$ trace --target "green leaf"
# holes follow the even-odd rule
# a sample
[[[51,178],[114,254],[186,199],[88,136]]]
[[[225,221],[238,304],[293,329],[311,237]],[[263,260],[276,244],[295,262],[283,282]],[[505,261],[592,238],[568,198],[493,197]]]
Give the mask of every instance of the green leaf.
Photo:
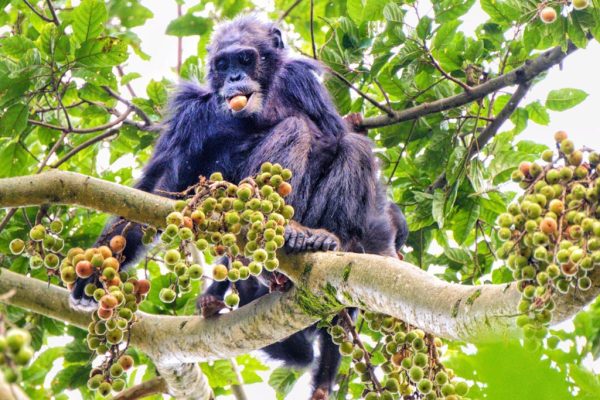
[[[27,173],[29,164],[35,161],[30,155],[16,139],[10,140],[9,141],[0,139],[0,178],[22,175]]]
[[[104,2],[101,0],[83,0],[79,6],[74,9],[72,14],[73,20],[73,34],[78,43],[83,43],[100,35],[104,29],[104,24],[108,18],[108,14]]]
[[[362,21],[363,8],[364,8],[363,2],[360,0],[346,0],[346,6],[348,15],[356,24],[360,24]]]
[[[428,38],[431,33],[432,27],[432,22],[433,22],[430,17],[425,16],[420,19],[416,29],[417,35],[419,38],[424,40]]]
[[[196,35],[202,35],[208,31],[212,24],[208,19],[201,17],[197,17],[192,14],[186,14],[170,22],[166,30],[166,34],[180,37]]]
[[[0,137],[15,137],[26,129],[29,111],[27,105],[22,103],[18,103],[8,108],[0,118]]]
[[[84,362],[90,360],[92,354],[87,345],[85,341],[78,340],[74,340],[65,346],[65,353],[64,357],[67,362],[77,363]]]
[[[483,10],[491,17],[494,22],[500,23],[508,25],[522,17],[523,14],[520,2],[523,0],[481,0],[480,3]]]
[[[470,200],[459,206],[459,210],[453,219],[453,227],[454,239],[459,245],[463,244],[475,226],[480,214],[480,205],[478,201]]]
[[[34,43],[25,36],[12,36],[1,39],[0,54],[4,54],[11,57],[20,58],[26,51],[35,47]]]
[[[109,3],[109,15],[111,16],[116,15],[120,20],[122,25],[127,28],[130,28],[143,25],[146,21],[155,15],[147,8],[140,4],[138,0],[131,0],[129,1],[113,1]]]
[[[546,107],[551,110],[556,111],[563,111],[571,108],[579,104],[585,100],[588,96],[588,94],[582,90],[578,89],[568,88],[563,89],[555,90],[550,91],[546,100]]]
[[[58,372],[52,381],[52,386],[51,386],[53,393],[60,393],[67,389],[75,389],[86,385],[91,367],[91,364],[85,365],[78,364],[74,365],[69,365]]]
[[[168,93],[164,83],[151,80],[146,89],[147,95],[151,99],[153,103],[160,107],[162,107],[166,105],[168,98]]]
[[[456,146],[451,154],[446,167],[446,178],[448,185],[452,185],[458,180],[459,176],[463,175],[465,171],[463,165],[466,159],[468,153],[466,148],[461,146]]]
[[[382,19],[383,15],[383,10],[387,4],[388,0],[367,0],[363,10],[362,15],[362,22],[369,21],[377,21]]]
[[[440,0],[432,2],[434,9],[436,22],[441,23],[451,21],[457,19],[462,16],[469,11],[475,2],[475,0]]]
[[[64,352],[64,347],[55,347],[48,349],[39,355],[32,364],[23,370],[22,375],[24,381],[29,385],[42,385],[55,360],[62,356]]]
[[[527,110],[529,119],[536,123],[544,126],[548,125],[550,121],[550,117],[545,107],[538,101],[526,105],[525,109]]]
[[[92,68],[100,68],[116,66],[128,59],[127,44],[115,38],[106,37],[108,38],[93,39],[83,43],[80,49],[76,50],[76,61],[81,65]]]
[[[442,229],[444,225],[445,217],[445,212],[446,196],[444,192],[440,189],[436,189],[434,193],[432,207],[432,215],[437,223],[439,228]]]
[[[402,9],[398,4],[392,2],[388,2],[390,3],[386,4],[383,10],[383,15],[386,20],[390,22],[395,22],[402,23],[403,19],[404,13]]]
[[[454,20],[443,24],[439,27],[435,35],[433,42],[433,47],[438,50],[442,51],[445,45],[452,41],[456,31],[461,24],[461,20]]]
[[[278,400],[285,399],[292,389],[297,381],[301,374],[293,369],[280,367],[275,369],[271,374],[268,381],[269,385],[275,389]]]
[[[141,77],[142,75],[139,73],[135,72],[131,72],[124,75],[121,79],[121,85],[126,85],[132,81]]]
[[[569,389],[569,382],[563,369],[553,366],[547,356],[543,358],[539,352],[530,351],[526,349],[516,341],[508,339],[488,344],[481,344],[477,346],[477,351],[470,354],[460,351],[449,352],[453,354],[446,367],[452,368],[457,375],[464,379],[485,382],[484,395],[479,395],[469,392],[469,398],[524,400],[542,399],[547,400],[562,400],[575,398]]]
[[[600,377],[583,367],[578,365],[570,365],[569,370],[569,375],[580,389],[590,394],[598,396],[595,398],[600,398]]]

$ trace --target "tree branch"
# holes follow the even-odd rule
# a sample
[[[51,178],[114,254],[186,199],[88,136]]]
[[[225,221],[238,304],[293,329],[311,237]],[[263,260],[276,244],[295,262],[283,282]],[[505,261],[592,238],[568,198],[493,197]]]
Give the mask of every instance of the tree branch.
[[[281,23],[293,10],[295,8],[300,4],[302,0],[296,0],[288,9],[284,11],[278,19],[278,23]]]
[[[356,307],[391,315],[438,336],[472,342],[494,340],[519,333],[514,321],[520,296],[515,284],[467,286],[445,282],[412,265],[394,258],[366,254],[322,252],[293,255],[279,254],[280,270],[294,282],[294,287],[286,293],[273,292],[243,307],[215,318],[164,316],[137,313],[138,320],[132,327],[131,344],[150,356],[167,383],[171,394],[178,398],[191,395],[199,399],[210,399],[210,388],[196,363],[208,359],[234,357],[267,346],[309,326],[327,315],[333,315],[345,307]],[[40,175],[0,179],[0,207],[16,207],[49,203],[78,205],[123,216],[136,222],[163,225],[165,216],[172,210],[175,201],[113,183],[68,172],[54,170]],[[67,290],[0,268],[0,301],[81,327],[86,327],[92,316],[88,313],[70,309]],[[572,316],[600,293],[600,268],[591,273],[593,287],[585,292],[577,292],[557,298],[553,322],[560,322]],[[14,290],[12,297],[1,295]]]
[[[463,92],[457,95],[427,103],[403,110],[394,112],[393,116],[385,115],[367,118],[363,121],[362,128],[369,129],[387,126],[439,112],[462,106],[471,102],[482,98],[496,91],[509,86],[526,82],[546,71],[563,61],[566,57],[578,48],[570,42],[566,52],[563,52],[560,46],[551,49],[541,54],[533,60],[526,61],[524,65],[498,77],[476,86],[470,87],[470,91]]]
[[[143,382],[124,391],[115,395],[112,400],[133,400],[141,398],[155,394],[167,393],[168,388],[165,379],[161,377],[156,377],[144,382]]]
[[[69,129],[69,128],[51,124],[41,121],[30,119],[28,121],[30,124],[64,132],[79,134],[85,134],[92,133],[109,129],[114,127],[124,121],[134,109],[130,107],[126,110],[114,120],[106,124],[90,128],[77,128]]]
[[[56,25],[60,25],[53,19],[46,16],[41,12],[34,7],[28,0],[23,0],[23,1],[29,9],[39,17],[46,22],[52,22],[56,24]]]

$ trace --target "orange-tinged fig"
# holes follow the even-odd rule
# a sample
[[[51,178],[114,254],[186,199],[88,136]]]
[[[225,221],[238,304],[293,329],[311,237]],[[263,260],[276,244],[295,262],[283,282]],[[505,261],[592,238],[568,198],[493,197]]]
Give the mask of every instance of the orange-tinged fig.
[[[247,106],[248,99],[246,96],[242,95],[237,95],[239,96],[235,96],[229,100],[229,107],[233,110],[237,112],[240,111],[245,108],[246,104]]]
[[[550,24],[556,21],[558,15],[555,9],[551,7],[544,7],[540,12],[540,18],[544,23],[549,24]]]
[[[109,245],[113,252],[116,253],[120,253],[124,250],[126,243],[126,238],[121,235],[117,235],[112,238],[111,237],[110,243]]]

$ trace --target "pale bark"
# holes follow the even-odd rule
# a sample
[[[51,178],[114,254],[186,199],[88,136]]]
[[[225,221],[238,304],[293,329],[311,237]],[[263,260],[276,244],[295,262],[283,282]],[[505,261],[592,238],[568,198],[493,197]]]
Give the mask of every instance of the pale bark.
[[[347,306],[352,306],[392,315],[438,336],[472,342],[500,339],[517,332],[514,322],[519,295],[514,284],[469,286],[445,282],[410,264],[394,258],[363,254],[331,253],[307,253],[293,256],[280,254],[281,269],[296,285],[288,293],[271,293],[236,311],[208,320],[195,316],[184,317],[160,316],[138,313],[139,321],[133,326],[132,344],[149,355],[155,362],[168,384],[170,392],[185,396],[190,387],[197,393],[208,393],[206,382],[194,363],[208,359],[234,357],[278,341]],[[172,207],[174,201],[134,189],[72,173],[54,171],[49,173],[19,178],[0,179],[0,208],[48,203],[79,205],[110,213],[116,213],[138,222],[160,225]],[[82,327],[88,326],[90,315],[70,309],[66,290],[5,270],[0,270],[0,301],[8,303]],[[587,291],[558,297],[555,322],[567,319],[600,294],[600,270],[592,273],[593,287]],[[15,289],[15,294],[3,300],[1,295]]]

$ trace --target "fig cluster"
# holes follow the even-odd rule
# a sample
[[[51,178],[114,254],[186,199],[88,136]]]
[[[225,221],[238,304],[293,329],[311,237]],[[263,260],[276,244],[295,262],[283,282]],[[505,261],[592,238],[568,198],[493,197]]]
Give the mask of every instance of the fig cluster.
[[[454,400],[464,399],[470,389],[466,382],[455,380],[453,371],[445,368],[439,360],[442,341],[393,317],[371,312],[363,312],[362,317],[371,331],[378,335],[377,342],[381,344],[368,351],[355,328],[342,321],[330,327],[329,332],[334,343],[338,344],[342,356],[351,357],[351,369],[365,387],[363,398],[370,400],[387,400],[403,398],[415,398],[431,400],[439,399]],[[375,366],[371,360],[375,358],[378,351],[385,361]]]
[[[5,331],[4,324],[0,323],[0,369],[7,383],[14,383],[18,381],[19,377],[19,369],[29,363],[34,355],[34,351],[31,345],[31,336],[28,331],[18,328],[11,328]]]
[[[28,240],[14,239],[9,245],[12,253],[16,255],[26,253],[29,257],[29,265],[32,270],[44,268],[49,276],[57,276],[70,290],[77,279],[87,279],[90,283],[85,286],[84,291],[87,296],[93,298],[98,304],[98,308],[93,314],[93,321],[88,325],[87,345],[102,360],[101,367],[95,369],[88,383],[89,388],[106,395],[112,391],[121,391],[126,384],[122,375],[131,365],[127,362],[132,358],[123,354],[128,346],[127,337],[133,323],[138,306],[150,290],[150,282],[145,279],[135,279],[120,269],[123,258],[122,253],[126,245],[125,237],[120,235],[113,236],[107,245],[85,249],[77,247],[70,249],[63,255],[64,241],[59,235],[63,230],[63,223],[57,219],[46,225],[39,224],[31,228]],[[145,235],[151,235],[152,228],[148,228]]]
[[[294,209],[283,200],[291,193],[292,188],[288,181],[292,178],[292,172],[278,164],[267,163],[262,164],[259,174],[252,178],[246,178],[237,185],[223,180],[222,173],[213,173],[208,179],[204,179],[193,189],[194,195],[185,200],[181,200],[176,203],[174,211],[167,216],[166,221],[167,225],[161,235],[161,240],[166,247],[163,260],[172,278],[172,284],[160,290],[159,297],[163,302],[168,303],[175,301],[179,293],[189,292],[191,281],[200,279],[204,273],[202,266],[194,262],[189,248],[193,245],[199,251],[207,253],[218,261],[212,272],[212,278],[216,281],[228,280],[234,283],[261,274],[263,270],[274,271],[280,266],[275,252],[284,245],[284,232],[286,226],[294,214]],[[224,298],[227,307],[235,307],[240,302],[234,286],[234,291]]]
[[[555,307],[554,295],[587,290],[593,285],[589,275],[600,263],[600,210],[597,203],[600,198],[600,183],[597,167],[600,162],[600,154],[588,149],[578,150],[563,130],[555,133],[556,151],[548,150],[542,154],[543,163],[522,162],[511,178],[526,191],[498,219],[498,237],[504,242],[498,252],[512,273],[522,297],[518,307],[520,315],[517,320],[518,325],[523,327],[527,339],[544,338]],[[529,344],[535,348],[537,342],[530,339]]]
[[[61,220],[57,219],[47,224],[38,224],[32,227],[29,232],[29,237],[27,241],[18,238],[11,241],[8,247],[13,255],[27,254],[29,257],[29,265],[32,270],[36,270],[41,268],[45,268],[49,276],[60,276],[61,251],[64,249],[64,240],[59,236],[63,230],[63,224]]]
[[[559,14],[565,6],[568,7],[570,2],[570,4],[574,10],[584,10],[590,6],[590,0],[571,0],[573,1],[554,2],[544,1],[538,5],[538,15],[541,21],[546,24],[550,24],[554,23],[557,19]]]

